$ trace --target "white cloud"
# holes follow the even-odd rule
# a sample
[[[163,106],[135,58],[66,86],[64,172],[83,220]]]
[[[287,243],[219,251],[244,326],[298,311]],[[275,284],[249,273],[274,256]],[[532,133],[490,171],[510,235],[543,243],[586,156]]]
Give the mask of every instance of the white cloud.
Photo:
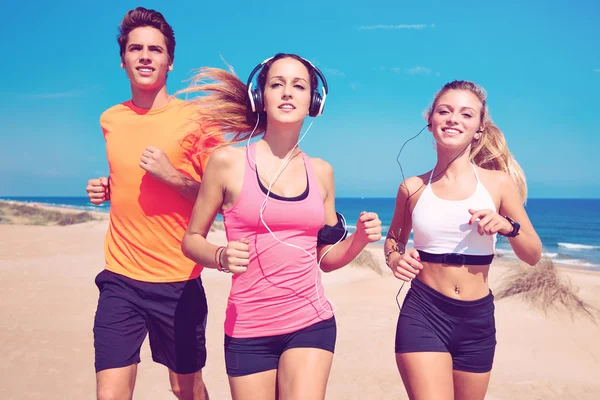
[[[429,68],[421,66],[416,66],[411,68],[391,67],[384,67],[382,66],[378,68],[374,68],[374,70],[394,72],[393,73],[399,74],[397,73],[403,73],[411,75],[430,75],[434,72]],[[439,72],[434,73],[436,76],[440,76]]]
[[[321,68],[321,71],[326,75],[328,75],[336,77],[345,77],[345,73],[336,69],[324,67],[325,68]]]
[[[405,70],[406,73],[412,75],[417,75],[415,74],[424,75],[430,75],[432,70],[426,67],[418,66],[416,66]]]
[[[55,176],[59,176],[60,174],[60,172],[55,168],[50,168],[52,169],[44,170],[39,170],[32,172],[36,175],[41,176],[46,176],[50,177]]]
[[[406,24],[390,25],[378,24],[376,25],[364,25],[357,28],[360,30],[381,30],[379,29],[388,30],[399,30],[406,29],[419,30],[429,28],[435,28],[435,24]]]

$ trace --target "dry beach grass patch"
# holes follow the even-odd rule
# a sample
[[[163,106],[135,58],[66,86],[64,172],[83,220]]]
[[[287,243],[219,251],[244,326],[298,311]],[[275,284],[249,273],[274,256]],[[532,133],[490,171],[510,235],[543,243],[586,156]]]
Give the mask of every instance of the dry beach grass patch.
[[[23,204],[7,202],[0,202],[0,223],[7,224],[45,225],[56,225],[63,226],[76,224],[95,220],[97,219],[92,213],[86,212],[79,212],[56,210],[52,210],[34,205]]]
[[[560,276],[558,269],[550,258],[544,257],[534,267],[518,262],[503,281],[502,285],[495,295],[497,300],[513,296],[520,296],[535,307],[546,313],[550,310],[565,310],[572,315],[579,313],[585,314],[594,320],[597,310],[578,296],[578,288],[574,287],[570,281]]]

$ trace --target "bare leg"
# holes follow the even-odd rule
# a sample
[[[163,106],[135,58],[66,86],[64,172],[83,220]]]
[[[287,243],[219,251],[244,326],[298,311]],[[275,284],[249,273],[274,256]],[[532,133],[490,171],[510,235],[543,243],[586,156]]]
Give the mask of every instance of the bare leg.
[[[244,376],[236,377],[229,377],[230,390],[233,400],[276,400],[277,374],[277,369],[266,371]]]
[[[487,391],[488,386],[491,374],[491,371],[486,373],[472,373],[463,371],[453,370],[454,380],[454,392],[455,400],[483,400]]]
[[[278,374],[279,395],[281,399],[290,400],[321,400],[325,399],[326,389],[333,358],[333,353],[322,349],[312,348],[292,348],[284,352],[280,360]]]
[[[202,378],[202,372],[201,370],[197,372],[188,374],[178,374],[170,370],[169,371],[169,377],[172,390],[178,399],[183,400],[209,400],[209,396]]]
[[[106,369],[101,371],[96,374],[97,386],[97,400],[132,400],[137,371],[137,364],[133,364],[125,367]]]
[[[415,352],[411,353],[396,353],[396,359],[397,365],[410,400],[454,400],[452,359],[449,353],[437,352]]]

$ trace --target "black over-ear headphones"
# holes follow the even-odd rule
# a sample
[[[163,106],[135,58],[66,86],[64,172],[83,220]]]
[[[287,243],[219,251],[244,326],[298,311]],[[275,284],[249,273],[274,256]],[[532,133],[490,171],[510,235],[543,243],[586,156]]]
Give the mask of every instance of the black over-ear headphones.
[[[322,89],[323,93],[322,97],[317,88],[313,88],[309,110],[309,116],[314,117],[321,115],[323,112],[325,102],[328,92],[328,87],[327,82],[322,72],[309,61],[301,57],[300,58],[310,64],[317,75],[321,80],[323,84]],[[254,75],[268,62],[275,57],[270,57],[255,67],[250,74],[247,82],[248,96],[252,112],[257,113],[262,112],[264,107],[263,96],[263,89],[259,85],[254,89],[252,89]]]

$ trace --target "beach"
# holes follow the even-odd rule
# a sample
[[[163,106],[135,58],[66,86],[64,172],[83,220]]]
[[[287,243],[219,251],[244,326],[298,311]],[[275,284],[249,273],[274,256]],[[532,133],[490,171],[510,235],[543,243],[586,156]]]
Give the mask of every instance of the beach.
[[[104,267],[103,242],[108,223],[106,214],[98,213],[95,220],[65,226],[47,225],[0,224],[0,280],[1,302],[0,343],[2,351],[0,383],[0,399],[95,399],[94,354],[92,328],[98,293],[93,279]],[[587,314],[558,307],[544,312],[527,303],[519,296],[496,300],[497,348],[487,399],[600,399],[600,314],[594,311],[595,321]],[[323,276],[326,295],[335,304],[338,330],[336,350],[327,392],[327,399],[407,399],[394,359],[394,335],[399,310],[395,298],[401,283],[387,270],[380,247],[372,246],[368,249],[379,263],[380,270],[354,264]],[[208,358],[204,378],[212,400],[230,399],[223,357],[223,325],[230,275],[206,269],[201,273],[209,304],[207,336]],[[147,339],[142,348],[134,399],[175,399],[171,392],[166,367],[152,362]],[[570,281],[581,299],[600,310],[600,273],[567,266],[558,268],[560,276]],[[491,289],[495,292],[514,263],[502,257],[494,260],[489,277]],[[210,233],[209,241],[225,243],[224,231],[217,230]],[[408,289],[407,283],[397,299],[401,303]],[[61,207],[62,212],[75,212]]]

